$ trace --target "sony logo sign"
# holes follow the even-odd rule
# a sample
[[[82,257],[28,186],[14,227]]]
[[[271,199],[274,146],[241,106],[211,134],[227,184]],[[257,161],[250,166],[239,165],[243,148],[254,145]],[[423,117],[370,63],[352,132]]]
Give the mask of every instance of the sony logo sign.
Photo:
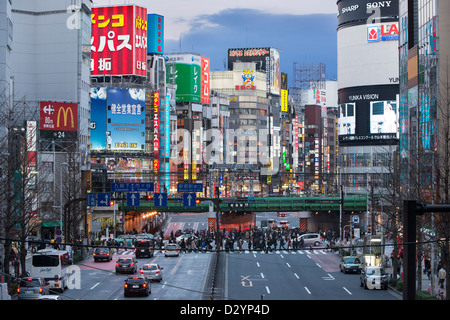
[[[370,2],[366,4],[366,8],[369,9],[379,8],[390,7],[392,2],[393,1],[379,1],[377,2]]]

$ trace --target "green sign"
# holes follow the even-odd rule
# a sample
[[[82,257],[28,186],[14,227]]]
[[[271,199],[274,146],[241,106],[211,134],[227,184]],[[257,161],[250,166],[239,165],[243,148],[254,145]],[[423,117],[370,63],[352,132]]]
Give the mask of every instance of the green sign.
[[[175,54],[173,55],[168,55],[168,60],[166,70],[166,79],[167,83],[175,84],[177,85],[176,98],[176,102],[180,101],[201,102],[201,57],[197,55],[187,54]]]

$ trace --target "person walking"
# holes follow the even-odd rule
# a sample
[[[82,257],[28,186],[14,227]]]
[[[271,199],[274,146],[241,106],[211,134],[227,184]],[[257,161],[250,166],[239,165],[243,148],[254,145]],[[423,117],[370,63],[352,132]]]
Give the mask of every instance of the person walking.
[[[438,272],[438,277],[439,281],[438,284],[442,290],[443,288],[444,290],[444,286],[446,275],[446,271],[443,269],[442,265]]]

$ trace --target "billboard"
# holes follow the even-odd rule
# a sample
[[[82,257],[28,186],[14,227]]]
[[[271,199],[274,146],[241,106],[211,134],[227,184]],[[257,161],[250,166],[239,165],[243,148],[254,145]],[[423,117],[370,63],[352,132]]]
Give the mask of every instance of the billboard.
[[[147,53],[162,54],[164,53],[164,16],[156,14],[147,14]]]
[[[106,127],[107,131],[107,150],[116,151],[144,151],[145,139],[145,89],[107,88],[107,123]]]
[[[398,30],[396,22],[391,24],[363,25],[346,28],[339,30],[337,34],[338,56],[338,84],[340,88],[371,85],[399,84],[399,69],[398,38],[397,34]]]
[[[256,71],[266,72],[266,92],[275,95],[280,95],[281,91],[281,83],[280,60],[280,53],[278,49],[266,47],[267,48],[240,48],[228,49],[228,69],[233,71],[233,62],[252,62],[256,63]]]
[[[104,151],[107,149],[106,142],[107,137],[106,136],[107,128],[106,130],[107,108],[107,87],[101,87],[99,88],[91,88],[90,94],[91,104],[91,112],[90,135],[90,142],[92,151]]]
[[[362,143],[366,144],[377,144],[384,143],[398,139],[399,129],[399,115],[398,108],[399,104],[398,85],[380,85],[378,86],[366,86],[341,89],[338,91],[339,107],[338,130],[339,142],[346,145]]]
[[[78,121],[78,104],[76,103],[45,101],[40,101],[40,136],[44,139],[67,140],[73,140],[77,139]]]
[[[119,6],[97,7],[92,8],[91,20],[92,24],[91,39],[91,75],[129,75],[146,76],[147,33],[147,12],[146,8],[130,5]]]
[[[189,54],[172,54],[167,56],[167,83],[172,83],[177,85],[176,98],[176,102],[182,101],[201,102],[201,63],[202,57],[197,55]]]
[[[386,21],[398,21],[399,9],[399,1],[384,1],[362,0],[337,0],[338,12],[338,25],[339,27],[348,25],[351,26],[376,22],[381,20]]]

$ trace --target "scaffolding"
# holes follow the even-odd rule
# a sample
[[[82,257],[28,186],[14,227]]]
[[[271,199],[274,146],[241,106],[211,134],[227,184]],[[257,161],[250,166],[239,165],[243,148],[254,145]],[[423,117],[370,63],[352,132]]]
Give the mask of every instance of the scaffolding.
[[[304,103],[302,103],[302,93],[308,90],[312,89],[316,89],[321,90],[326,88],[326,67],[325,63],[301,63],[293,62],[293,87],[290,88],[290,95],[294,102],[294,106],[296,110],[300,110]]]

